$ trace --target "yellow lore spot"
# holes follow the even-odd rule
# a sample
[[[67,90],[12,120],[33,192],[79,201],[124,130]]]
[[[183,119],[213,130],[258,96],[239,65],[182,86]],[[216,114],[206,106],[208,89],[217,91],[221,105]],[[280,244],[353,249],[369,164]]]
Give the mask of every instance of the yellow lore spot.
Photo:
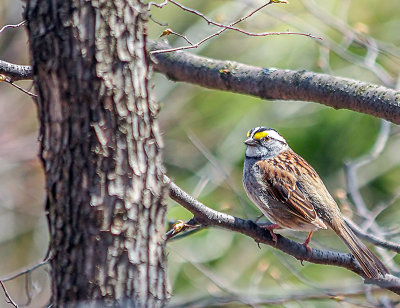
[[[247,137],[250,137],[251,132],[250,129],[247,133]]]
[[[267,132],[263,131],[262,132],[258,132],[254,134],[253,138],[256,140],[260,140],[260,139],[265,137],[269,134]]]

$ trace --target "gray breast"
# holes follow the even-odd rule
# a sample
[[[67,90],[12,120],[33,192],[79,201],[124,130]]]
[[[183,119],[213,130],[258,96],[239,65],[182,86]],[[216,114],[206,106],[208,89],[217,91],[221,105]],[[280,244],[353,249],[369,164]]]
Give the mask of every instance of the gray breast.
[[[262,176],[259,171],[255,164],[259,159],[246,157],[244,162],[243,175],[243,182],[244,188],[248,196],[252,201],[262,212],[268,218],[273,222],[275,221],[270,217],[269,212],[269,205],[268,207],[269,201],[268,194],[264,191],[262,191],[266,189],[259,184],[262,180]]]

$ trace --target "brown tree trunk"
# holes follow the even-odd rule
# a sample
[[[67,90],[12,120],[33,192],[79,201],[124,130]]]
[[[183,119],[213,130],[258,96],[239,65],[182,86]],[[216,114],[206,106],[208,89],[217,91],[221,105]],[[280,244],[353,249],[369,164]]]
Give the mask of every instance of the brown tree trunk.
[[[41,156],[46,175],[47,203],[48,219],[51,239],[50,246],[50,256],[52,284],[52,302],[55,307],[74,306],[89,301],[91,306],[156,307],[164,306],[166,302],[166,285],[162,235],[164,228],[166,185],[164,181],[160,147],[161,141],[155,118],[159,107],[149,99],[149,67],[145,55],[146,46],[145,37],[146,12],[144,4],[139,0],[90,1],[68,0],[27,0],[26,15],[35,85],[38,95],[38,109],[40,125]]]

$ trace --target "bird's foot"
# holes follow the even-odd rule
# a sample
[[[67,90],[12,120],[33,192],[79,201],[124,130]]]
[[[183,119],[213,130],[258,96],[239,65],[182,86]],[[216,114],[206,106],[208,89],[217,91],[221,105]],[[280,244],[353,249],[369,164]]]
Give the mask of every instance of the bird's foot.
[[[276,224],[268,224],[270,225],[263,226],[261,227],[269,231],[275,246],[277,245],[277,237],[275,233],[272,231],[275,229],[280,228],[280,225]]]
[[[312,248],[308,246],[308,245],[311,240],[312,235],[314,231],[310,231],[310,232],[307,237],[303,243],[303,245],[306,249],[308,253],[307,254],[307,258],[305,259],[306,261],[310,259],[312,255]],[[301,260],[301,264],[303,265],[303,261],[305,260]]]

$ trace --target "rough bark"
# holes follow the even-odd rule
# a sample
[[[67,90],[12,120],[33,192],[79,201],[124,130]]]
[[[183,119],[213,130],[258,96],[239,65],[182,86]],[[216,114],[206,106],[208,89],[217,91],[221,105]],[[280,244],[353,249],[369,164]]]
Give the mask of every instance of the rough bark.
[[[68,0],[29,0],[26,7],[26,16],[35,86],[38,96],[38,111],[40,126],[41,157],[46,175],[47,206],[50,235],[50,257],[52,284],[52,302],[55,307],[75,306],[84,302],[89,306],[158,307],[166,305],[166,286],[162,236],[164,227],[166,183],[163,179],[159,133],[155,119],[158,109],[150,99],[148,82],[149,68],[146,57],[144,4],[140,0],[90,1]]]

